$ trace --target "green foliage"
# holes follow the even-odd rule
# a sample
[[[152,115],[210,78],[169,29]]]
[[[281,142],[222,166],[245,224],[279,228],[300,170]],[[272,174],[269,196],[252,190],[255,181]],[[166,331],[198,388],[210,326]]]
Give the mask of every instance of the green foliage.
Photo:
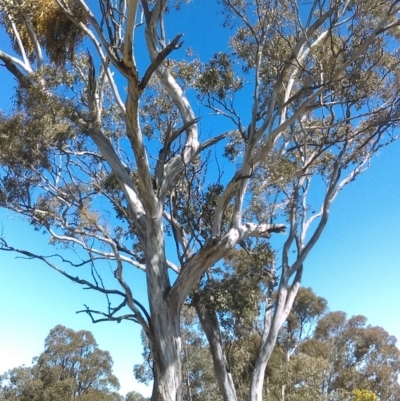
[[[222,398],[215,377],[211,354],[206,339],[201,330],[199,322],[194,308],[185,305],[182,312],[182,318],[181,322],[182,328],[182,337],[183,345],[182,349],[183,371],[183,401],[220,401]]]
[[[279,343],[287,352],[291,352],[296,349],[297,346],[311,335],[315,327],[316,322],[320,320],[327,310],[327,303],[326,299],[319,297],[309,288],[302,288],[299,292],[296,298],[291,311],[281,331]]]
[[[283,393],[285,400],[296,401],[306,400],[308,401],[319,400],[317,401],[329,400],[324,390],[323,384],[329,370],[329,363],[322,358],[314,358],[302,353],[298,353],[289,359],[286,351],[278,345],[272,355],[270,362],[267,367],[264,391],[268,395],[267,400],[281,401]]]
[[[362,316],[355,316],[347,320],[344,312],[331,312],[319,320],[313,337],[302,344],[299,350],[311,356],[322,357],[330,363],[330,372],[326,381],[327,388],[331,391],[341,389],[350,393],[354,389],[363,389],[371,391],[383,400],[392,400],[395,394],[398,394],[399,386],[397,379],[400,372],[400,352],[396,345],[396,339],[380,327],[366,325],[366,318]]]
[[[266,369],[264,387],[264,393],[267,401],[281,401],[283,393],[285,400],[294,401],[373,401],[380,400],[395,401],[400,389],[397,379],[400,372],[400,352],[396,346],[396,340],[381,328],[366,325],[366,318],[362,316],[355,316],[347,320],[344,312],[327,312],[328,308],[326,299],[316,296],[310,288],[299,289],[298,296],[289,317],[281,331],[275,348]],[[260,337],[257,327],[257,314],[249,314],[249,304],[240,305],[243,290],[246,295],[249,288],[239,281],[224,282],[222,287],[215,286],[207,295],[211,300],[207,307],[217,310],[229,310],[232,316],[242,316],[246,329],[240,324],[230,326],[224,319],[224,314],[218,315],[224,335],[224,343],[239,400],[247,400],[252,371],[252,364],[257,354]],[[182,328],[184,343],[184,375],[190,378],[191,390],[197,397],[218,398],[214,376],[209,371],[211,367],[209,351],[193,314],[193,308],[184,308],[182,316]],[[243,251],[232,255],[229,261],[240,273],[240,268],[251,268],[251,257]],[[236,303],[231,303],[230,298],[234,293],[237,297]]]
[[[246,244],[242,244],[246,249],[234,250],[225,258],[223,268],[215,267],[212,270],[214,278],[209,280],[204,277],[200,295],[207,307],[216,312],[226,335],[233,338],[239,337],[246,332],[251,332],[254,328],[253,324],[260,312],[259,308],[266,291],[276,285],[276,276],[272,266],[273,254],[267,242],[260,242],[247,249]]]
[[[15,23],[25,49],[31,60],[34,60],[35,50],[32,36],[34,31],[41,45],[43,46],[52,62],[58,66],[64,66],[67,60],[72,60],[78,45],[83,40],[84,34],[61,9],[55,1],[41,0],[31,0],[19,2],[15,1],[0,4],[1,20],[1,24],[5,26],[12,39],[12,44],[15,51],[21,55],[21,52],[15,32],[12,27],[11,22]],[[78,0],[67,0],[66,3],[71,11],[78,20],[85,23],[87,22],[87,18]],[[27,24],[29,20],[32,31],[30,31]]]
[[[192,235],[191,245],[202,244],[210,236],[212,228],[212,223],[214,216],[214,212],[223,191],[223,185],[218,183],[208,185],[204,183],[204,178],[200,173],[205,167],[206,162],[203,162],[199,157],[192,165],[187,167],[181,178],[180,182],[171,190],[170,199],[170,205],[175,218],[179,220],[186,232],[188,232]],[[232,205],[227,205],[223,215],[221,224],[224,229],[228,228],[230,219],[232,218]],[[168,230],[169,233],[174,234],[173,230]]]
[[[144,397],[139,393],[135,391],[130,391],[132,392],[127,393],[124,401],[148,401],[149,399]]]
[[[377,396],[372,392],[368,390],[364,390],[356,389],[352,391],[353,399],[353,401],[375,401],[377,400]]]
[[[227,54],[223,53],[219,53],[214,55],[212,59],[200,70],[199,77],[195,83],[195,87],[198,88],[201,97],[214,96],[221,101],[232,95],[234,93],[242,88],[243,83],[241,79],[235,76],[234,70],[231,57]]]
[[[39,357],[35,358],[33,366],[28,368],[22,367],[10,370],[1,377],[0,400],[13,401],[69,401],[73,399],[84,401],[120,401],[120,396],[115,393],[119,386],[118,380],[112,373],[112,360],[108,352],[99,349],[92,334],[87,331],[80,331],[76,332],[59,325],[51,330],[45,341],[45,350]]]

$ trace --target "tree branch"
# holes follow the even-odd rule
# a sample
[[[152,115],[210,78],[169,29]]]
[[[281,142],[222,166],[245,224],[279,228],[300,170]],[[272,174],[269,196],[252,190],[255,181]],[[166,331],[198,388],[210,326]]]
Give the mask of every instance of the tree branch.
[[[161,50],[158,54],[152,61],[138,85],[141,90],[144,90],[152,75],[161,64],[168,56],[171,52],[178,49],[182,46],[183,42],[178,42],[184,34],[180,33],[174,38],[171,43]]]
[[[4,63],[5,66],[12,74],[24,88],[29,88],[32,84],[30,80],[18,69],[22,68],[26,74],[32,73],[33,72],[31,68],[18,59],[9,55],[1,50],[0,51],[0,58]]]

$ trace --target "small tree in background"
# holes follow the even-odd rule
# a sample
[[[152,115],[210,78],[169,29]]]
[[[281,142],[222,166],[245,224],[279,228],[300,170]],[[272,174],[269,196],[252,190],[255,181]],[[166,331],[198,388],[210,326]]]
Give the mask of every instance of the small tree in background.
[[[112,359],[108,352],[100,350],[92,334],[87,331],[80,331],[76,332],[63,326],[59,325],[51,330],[45,341],[45,350],[40,356],[34,359],[33,367],[23,367],[12,369],[1,377],[0,399],[10,401],[18,400],[23,401],[70,401],[71,399],[83,401],[120,401],[121,397],[115,392],[119,387],[118,379],[112,373]]]
[[[148,399],[144,397],[139,393],[135,391],[132,391],[127,394],[125,398],[125,401],[148,401]]]

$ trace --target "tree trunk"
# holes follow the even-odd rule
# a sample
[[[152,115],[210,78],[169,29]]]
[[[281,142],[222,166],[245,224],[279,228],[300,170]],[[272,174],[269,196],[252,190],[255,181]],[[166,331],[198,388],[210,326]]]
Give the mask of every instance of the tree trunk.
[[[153,360],[153,372],[154,376],[153,391],[151,401],[181,401],[182,397],[181,391],[182,379],[181,345],[180,328],[180,317],[174,313],[172,314],[166,308],[158,313],[154,313],[152,320],[153,341],[151,345]]]
[[[152,401],[181,401],[182,397],[181,391],[182,379],[182,346],[180,328],[180,309],[175,303],[171,303],[168,296],[170,285],[167,262],[165,255],[164,232],[162,221],[162,209],[159,204],[158,210],[149,220],[145,251],[146,265],[146,272],[151,321],[149,338],[153,361],[153,373],[154,377]]]
[[[274,349],[277,339],[279,331],[286,320],[293,305],[294,300],[300,285],[302,273],[302,265],[297,272],[294,280],[290,288],[288,285],[288,277],[283,275],[278,291],[278,296],[275,308],[272,313],[272,308],[266,308],[264,319],[264,327],[259,352],[254,367],[251,384],[250,393],[250,401],[262,401],[263,397],[263,386],[266,367]]]
[[[261,349],[255,364],[253,373],[252,378],[250,392],[250,401],[262,401],[263,397],[263,389],[265,370],[270,357],[273,351],[276,342],[277,336],[277,332],[275,336],[269,336],[266,344]]]
[[[212,355],[215,373],[224,401],[236,401],[237,399],[236,392],[224,349],[223,348],[219,325],[216,316],[211,316],[205,305],[202,304],[200,300],[195,298],[194,303],[198,315],[203,329],[207,337]]]

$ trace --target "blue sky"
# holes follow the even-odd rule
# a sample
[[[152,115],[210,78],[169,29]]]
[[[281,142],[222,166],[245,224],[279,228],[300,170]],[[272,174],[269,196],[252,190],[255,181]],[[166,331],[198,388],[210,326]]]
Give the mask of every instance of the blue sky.
[[[303,285],[312,287],[317,294],[327,299],[331,310],[343,310],[350,315],[361,314],[366,316],[370,324],[381,326],[400,339],[400,223],[400,142],[384,149],[373,159],[371,168],[340,193],[333,206],[327,228],[305,264]],[[18,259],[11,253],[0,253],[0,304],[2,312],[0,316],[0,373],[23,364],[29,365],[33,357],[42,352],[45,337],[55,325],[62,324],[75,330],[85,329],[92,331],[100,347],[110,352],[114,361],[114,372],[120,380],[122,394],[134,389],[148,395],[151,388],[138,385],[133,381],[132,366],[141,361],[141,347],[138,327],[131,323],[106,323],[92,324],[86,315],[74,313],[86,304],[93,306],[103,305],[104,298],[88,291],[62,277],[37,261]],[[200,17],[204,7],[202,1],[196,1],[182,20],[168,29],[168,34],[173,37],[180,32],[185,32],[182,56],[186,47],[192,47],[194,52],[206,57],[212,55],[212,49],[225,44],[226,33],[217,28],[217,18],[210,18],[215,10],[208,9],[208,29],[204,29],[204,20]],[[47,246],[47,238],[33,231],[32,227],[10,212],[0,209],[0,219],[4,236],[12,245],[48,254],[54,251]],[[4,94],[13,84],[3,67],[0,72],[3,87],[3,97],[0,102],[0,107],[8,108],[8,97]],[[144,275],[138,271],[133,278],[137,284],[139,298],[144,298]],[[3,43],[0,35],[0,49]]]
[[[331,310],[342,310],[351,315],[361,314],[366,316],[370,324],[381,326],[400,340],[400,292],[398,287],[400,280],[400,143],[396,143],[383,150],[373,159],[371,168],[343,190],[334,203],[328,224],[320,240],[312,252],[306,263],[303,285],[312,287],[317,294],[327,298]]]

